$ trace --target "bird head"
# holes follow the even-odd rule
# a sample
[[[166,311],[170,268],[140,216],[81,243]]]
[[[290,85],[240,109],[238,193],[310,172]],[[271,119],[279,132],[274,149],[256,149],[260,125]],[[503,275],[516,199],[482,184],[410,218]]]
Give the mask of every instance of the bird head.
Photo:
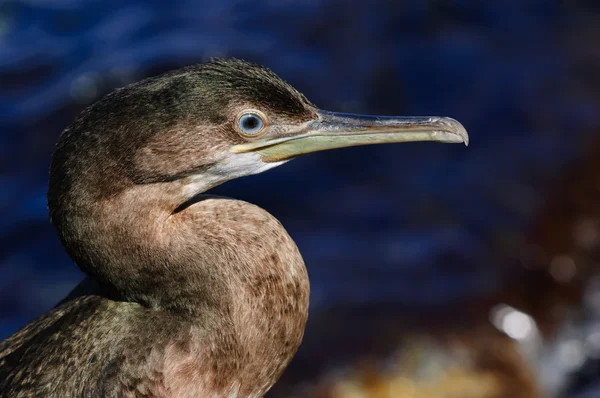
[[[122,145],[134,147],[129,171],[133,181],[148,182],[181,180],[186,198],[232,179],[261,172],[280,165],[298,156],[318,151],[361,145],[418,141],[432,141],[468,144],[468,136],[462,125],[453,119],[441,117],[389,117],[343,114],[320,110],[295,89],[266,68],[239,60],[215,60],[209,63],[184,69],[158,78],[148,80],[132,87],[136,92],[137,106],[122,105],[123,109],[137,108],[148,113],[150,117],[136,117],[136,130],[148,130],[148,134],[141,139],[135,137],[136,144],[126,142]],[[130,121],[134,115],[129,114]]]
[[[240,60],[214,60],[208,63],[193,66],[148,79],[115,91],[93,105],[61,136],[54,156],[49,197],[51,206],[53,198],[75,186],[95,197],[109,195],[135,185],[174,183],[178,190],[175,201],[181,203],[210,188],[232,179],[261,172],[280,165],[298,156],[318,151],[361,145],[421,141],[432,141],[468,144],[468,136],[462,125],[454,119],[439,117],[390,117],[344,114],[320,110],[295,89],[267,68]]]

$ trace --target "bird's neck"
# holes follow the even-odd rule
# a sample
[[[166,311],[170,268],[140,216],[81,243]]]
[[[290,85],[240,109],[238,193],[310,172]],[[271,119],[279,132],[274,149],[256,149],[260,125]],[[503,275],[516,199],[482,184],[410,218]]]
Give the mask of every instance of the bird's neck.
[[[303,261],[294,243],[279,222],[267,212],[251,204],[224,198],[207,198],[175,213],[173,203],[168,202],[169,192],[152,185],[125,191],[97,202],[92,206],[82,206],[69,214],[64,232],[59,227],[66,248],[83,270],[122,299],[180,316],[198,332],[190,334],[197,341],[191,345],[205,361],[217,363],[226,357],[238,364],[230,376],[239,382],[241,396],[252,396],[258,382],[263,393],[271,386],[294,355],[301,341],[308,311],[309,284]],[[206,319],[218,320],[219,324],[207,329]]]

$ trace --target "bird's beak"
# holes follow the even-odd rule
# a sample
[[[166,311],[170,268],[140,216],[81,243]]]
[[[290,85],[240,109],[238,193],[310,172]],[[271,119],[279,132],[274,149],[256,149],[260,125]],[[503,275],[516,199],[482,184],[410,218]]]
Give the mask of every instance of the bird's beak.
[[[442,117],[393,117],[369,116],[337,113],[320,110],[317,114],[318,118],[305,124],[301,130],[291,134],[238,145],[234,146],[231,150],[235,153],[252,152],[260,154],[264,162],[277,162],[290,159],[301,155],[324,150],[364,145],[421,141],[433,141],[449,143],[463,143],[468,146],[469,137],[464,127],[454,119]]]

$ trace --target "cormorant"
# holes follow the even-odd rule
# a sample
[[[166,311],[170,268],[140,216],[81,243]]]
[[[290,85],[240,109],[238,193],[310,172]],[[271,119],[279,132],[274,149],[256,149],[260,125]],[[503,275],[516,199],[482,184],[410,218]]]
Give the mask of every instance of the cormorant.
[[[229,180],[274,168],[302,154],[347,146],[414,141],[468,142],[466,130],[454,119],[435,117],[379,117],[339,114],[320,110],[295,89],[264,67],[238,60],[214,60],[208,63],[184,68],[116,90],[85,110],[61,135],[52,159],[48,196],[49,214],[67,252],[88,276],[62,304],[24,327],[0,344],[0,396],[13,398],[34,396],[55,397],[260,397],[273,385],[293,357],[301,341],[308,313],[309,281],[299,250],[280,223],[262,208],[238,200],[202,195],[205,191]]]

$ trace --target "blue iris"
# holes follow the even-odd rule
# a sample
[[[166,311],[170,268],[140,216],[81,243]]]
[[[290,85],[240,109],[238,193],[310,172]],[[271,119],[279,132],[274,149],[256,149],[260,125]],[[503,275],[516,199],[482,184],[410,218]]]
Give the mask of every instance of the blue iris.
[[[264,123],[261,117],[254,113],[247,113],[240,117],[238,121],[239,126],[244,134],[251,135],[257,134],[259,132],[263,129]]]

